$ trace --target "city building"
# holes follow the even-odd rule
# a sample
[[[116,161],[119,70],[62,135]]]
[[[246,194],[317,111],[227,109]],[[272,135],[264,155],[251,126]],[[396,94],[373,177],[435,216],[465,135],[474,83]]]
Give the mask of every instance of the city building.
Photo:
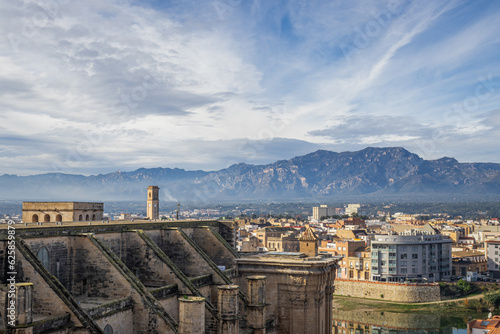
[[[345,279],[364,280],[370,280],[370,253],[369,248],[367,249],[364,241],[362,240],[344,239],[337,237],[335,239],[329,242],[323,241],[322,245],[319,249],[319,253],[331,254],[335,256],[342,257],[338,262],[339,267],[337,271],[337,278]]]
[[[480,251],[460,251],[456,252],[452,252],[452,276],[458,276],[465,277],[467,274],[467,272],[484,273],[487,271],[487,261],[484,252]]]
[[[103,219],[103,203],[85,202],[23,202],[22,207],[22,219],[24,223],[39,222],[43,223],[54,222],[96,221],[99,221]]]
[[[330,207],[327,205],[321,205],[318,207],[313,207],[313,219],[318,221],[321,220],[322,217],[332,216],[336,214],[335,208],[334,207]]]
[[[496,315],[484,320],[480,319],[473,320],[467,323],[467,334],[500,334],[500,316]]]
[[[500,267],[499,269],[500,261],[500,254],[499,256],[500,248],[500,239],[493,240],[485,240],[485,247],[487,263],[487,269],[491,277],[496,278],[500,278]]]
[[[297,229],[290,227],[266,227],[261,229],[260,229],[255,232],[257,237],[262,244],[269,250],[282,251],[282,242],[281,240],[283,236],[292,235],[296,236],[300,233]]]
[[[451,250],[452,240],[449,238],[440,234],[414,229],[397,235],[393,234],[388,235],[378,234],[371,242],[371,272],[372,280],[395,282],[410,279],[417,279],[430,282],[445,280],[450,279],[452,270],[452,252]]]
[[[363,209],[361,205],[362,204],[348,204],[345,208],[345,214],[349,216],[351,216],[354,214],[361,216],[362,215],[366,215],[366,213]]]

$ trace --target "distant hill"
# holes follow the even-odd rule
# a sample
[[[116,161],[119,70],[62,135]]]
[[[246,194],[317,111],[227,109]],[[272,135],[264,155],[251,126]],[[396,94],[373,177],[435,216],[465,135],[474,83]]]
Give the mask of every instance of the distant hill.
[[[131,200],[145,199],[146,186],[157,185],[161,187],[161,200],[200,202],[255,201],[329,200],[347,198],[404,198],[408,200],[419,198],[445,200],[451,196],[474,200],[487,197],[500,198],[500,164],[490,163],[460,163],[455,159],[446,157],[436,160],[425,160],[401,147],[377,148],[370,147],[359,151],[338,153],[323,150],[266,165],[237,164],[225,169],[211,172],[164,168],[140,169],[130,172],[119,172],[90,176],[55,173],[29,176],[0,175],[0,199],[11,200],[84,200],[88,201]]]

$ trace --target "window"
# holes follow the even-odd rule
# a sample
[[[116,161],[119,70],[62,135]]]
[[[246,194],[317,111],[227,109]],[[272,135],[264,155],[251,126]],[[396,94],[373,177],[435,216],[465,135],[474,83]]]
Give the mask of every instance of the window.
[[[403,259],[407,259],[407,254],[401,254],[400,258]]]
[[[107,324],[104,328],[104,334],[112,334],[114,333],[113,330],[112,326],[108,324],[108,326]]]
[[[405,252],[407,251],[407,247],[405,246],[401,246],[400,249],[400,251]]]
[[[407,273],[407,269],[405,268],[401,268],[401,272],[402,274],[406,274]]]
[[[415,267],[418,265],[417,261],[412,261],[412,266]]]
[[[412,268],[412,273],[417,273],[417,268]]]
[[[412,259],[418,259],[418,254],[412,254]]]
[[[418,252],[418,246],[412,246],[412,251],[414,252]]]
[[[46,247],[43,246],[38,250],[37,255],[38,258],[44,267],[48,270],[49,268],[49,253]]]
[[[407,266],[407,261],[401,261],[401,266]]]

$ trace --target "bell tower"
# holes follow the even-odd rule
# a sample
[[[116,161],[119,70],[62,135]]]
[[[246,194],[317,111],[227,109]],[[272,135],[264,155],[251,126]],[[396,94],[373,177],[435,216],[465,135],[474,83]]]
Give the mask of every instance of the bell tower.
[[[147,217],[152,220],[160,218],[159,217],[159,187],[157,186],[149,186],[147,190]]]

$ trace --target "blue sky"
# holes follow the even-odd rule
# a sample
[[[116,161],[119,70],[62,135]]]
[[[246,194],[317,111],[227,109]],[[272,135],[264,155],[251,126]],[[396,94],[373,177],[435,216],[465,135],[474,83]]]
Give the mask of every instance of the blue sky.
[[[114,1],[26,0],[0,2],[0,172],[22,175],[52,172],[93,174],[147,167],[177,167],[191,169],[217,170],[241,162],[260,164],[304,154],[320,149],[351,151],[370,146],[401,146],[429,160],[451,155],[462,162],[500,162],[500,1],[310,1],[226,0],[204,1]]]

